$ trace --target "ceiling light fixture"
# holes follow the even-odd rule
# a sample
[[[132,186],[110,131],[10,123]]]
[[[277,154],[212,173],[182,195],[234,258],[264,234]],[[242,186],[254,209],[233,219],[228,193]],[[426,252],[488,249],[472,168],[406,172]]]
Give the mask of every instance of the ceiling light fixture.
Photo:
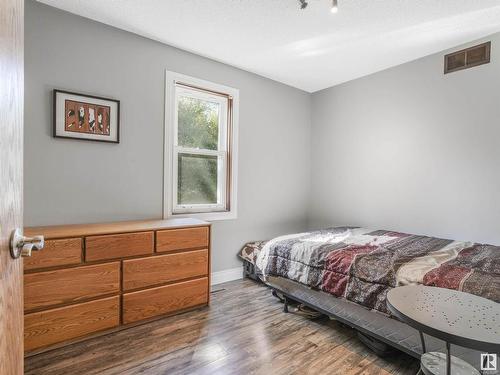
[[[338,0],[331,0],[332,2],[331,13],[338,13]],[[298,0],[300,4],[300,9],[302,10],[306,9],[308,5],[308,1],[306,0]]]
[[[338,11],[338,0],[332,0],[332,4],[331,11],[333,13],[337,13]]]

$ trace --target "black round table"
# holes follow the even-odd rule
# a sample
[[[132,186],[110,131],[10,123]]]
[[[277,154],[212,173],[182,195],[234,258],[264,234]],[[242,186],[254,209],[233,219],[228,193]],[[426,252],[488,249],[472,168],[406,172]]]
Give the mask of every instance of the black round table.
[[[421,367],[420,371],[427,375],[480,375],[479,371],[471,365],[457,357],[450,355],[450,345],[452,344],[473,349],[487,353],[500,353],[500,304],[484,298],[455,290],[419,285],[410,285],[393,288],[387,295],[387,305],[392,314],[405,323],[411,326],[419,331],[422,345]],[[432,352],[426,352],[424,333],[442,340],[446,342],[446,353]]]

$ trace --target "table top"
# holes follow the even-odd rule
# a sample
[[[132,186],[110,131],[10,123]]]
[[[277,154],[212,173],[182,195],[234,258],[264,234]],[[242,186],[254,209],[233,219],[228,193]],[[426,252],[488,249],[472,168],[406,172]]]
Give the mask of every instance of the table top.
[[[411,285],[391,289],[387,295],[387,304],[389,309],[397,318],[420,331],[453,344],[482,351],[494,353],[500,352],[500,304],[482,297],[455,290],[419,285]]]

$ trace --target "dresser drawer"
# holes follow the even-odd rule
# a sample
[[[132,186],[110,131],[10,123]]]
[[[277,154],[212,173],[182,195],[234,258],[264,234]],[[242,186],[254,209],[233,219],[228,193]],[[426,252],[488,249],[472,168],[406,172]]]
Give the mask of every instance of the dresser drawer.
[[[115,327],[119,325],[120,306],[120,300],[118,296],[108,298],[50,310],[28,314],[24,318],[24,335],[25,351],[29,351],[64,341],[76,338],[107,329]]]
[[[86,237],[85,242],[85,261],[94,261],[141,255],[153,254],[154,245],[154,232],[140,232],[138,233],[129,233],[112,235],[94,236]]]
[[[24,307],[25,311],[45,307],[67,303],[71,303],[103,295],[118,293],[120,289],[120,262],[103,264],[43,272],[24,275]]]
[[[46,240],[43,251],[33,251],[32,256],[30,257],[23,258],[24,268],[25,270],[29,270],[59,266],[78,264],[82,261],[82,238],[72,238],[70,239]]]
[[[208,300],[208,278],[203,278],[174,284],[126,294],[123,295],[123,322],[125,324],[157,316],[177,311],[186,308],[207,304]]]
[[[166,252],[175,250],[184,249],[208,247],[209,241],[209,231],[208,227],[196,227],[198,228],[175,229],[171,230],[159,231],[156,234],[156,251],[161,252]]]
[[[123,290],[129,290],[150,286],[168,282],[201,276],[206,276],[208,273],[208,250],[205,249],[151,257],[139,259],[125,260],[123,263]]]

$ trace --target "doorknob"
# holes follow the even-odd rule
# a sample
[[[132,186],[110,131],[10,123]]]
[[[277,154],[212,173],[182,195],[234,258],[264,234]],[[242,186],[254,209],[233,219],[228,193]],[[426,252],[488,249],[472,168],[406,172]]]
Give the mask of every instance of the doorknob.
[[[15,259],[19,258],[20,256],[25,257],[30,257],[33,250],[38,251],[43,249],[44,245],[44,236],[40,235],[31,237],[26,237],[22,235],[21,230],[18,228],[12,232],[10,244],[10,248],[11,256]]]

